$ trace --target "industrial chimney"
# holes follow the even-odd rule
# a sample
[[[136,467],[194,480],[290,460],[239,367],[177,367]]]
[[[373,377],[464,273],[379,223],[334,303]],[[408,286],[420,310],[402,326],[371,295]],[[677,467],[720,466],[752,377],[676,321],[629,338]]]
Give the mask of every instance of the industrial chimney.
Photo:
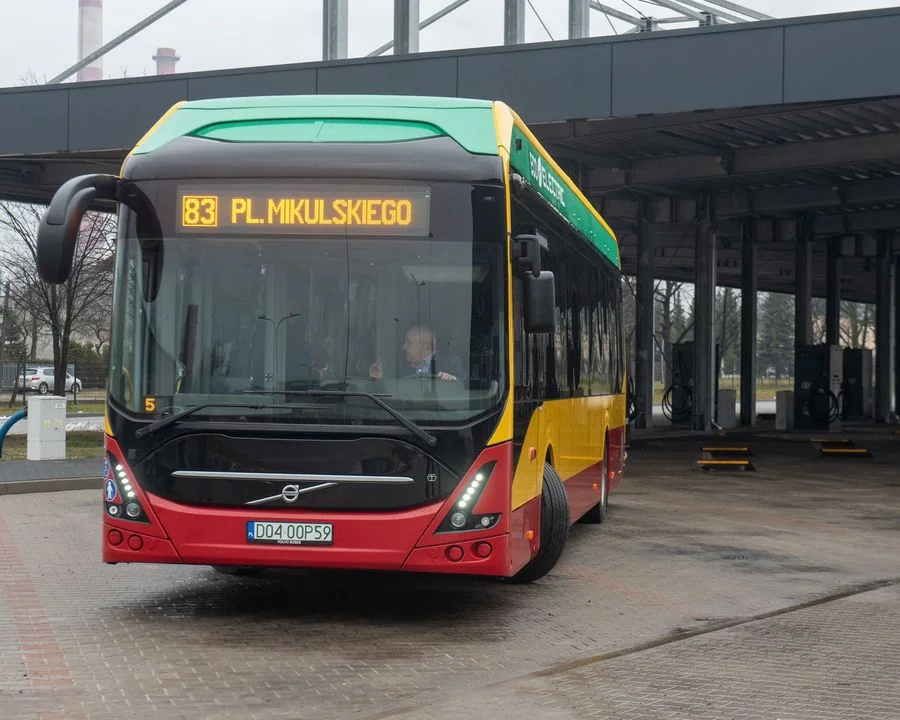
[[[175,73],[175,65],[180,59],[173,48],[160,47],[152,59],[157,63],[157,75],[170,75]]]
[[[102,0],[78,0],[79,13],[78,18],[78,59],[80,60],[102,47]],[[102,80],[102,59],[97,59],[89,65],[78,71],[77,76],[78,81]]]

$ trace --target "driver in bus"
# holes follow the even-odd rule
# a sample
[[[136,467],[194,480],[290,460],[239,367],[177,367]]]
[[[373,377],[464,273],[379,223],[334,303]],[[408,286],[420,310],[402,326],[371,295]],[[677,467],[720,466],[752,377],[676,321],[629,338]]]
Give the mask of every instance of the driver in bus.
[[[462,363],[458,357],[452,355],[436,352],[437,341],[435,333],[427,326],[423,325],[412,326],[407,332],[403,346],[408,362],[412,369],[411,375],[424,375],[447,381],[454,381],[464,378]],[[383,368],[379,358],[369,367],[369,377],[373,380],[381,380],[383,376]]]

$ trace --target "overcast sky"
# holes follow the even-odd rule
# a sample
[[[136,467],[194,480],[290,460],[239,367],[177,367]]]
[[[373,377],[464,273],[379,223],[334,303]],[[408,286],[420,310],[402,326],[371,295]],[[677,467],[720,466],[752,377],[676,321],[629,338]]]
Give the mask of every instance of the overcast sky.
[[[158,46],[174,47],[181,57],[179,72],[320,60],[321,56],[322,0],[190,0],[184,5],[103,57],[104,78],[155,74],[155,64],[151,59]],[[29,71],[47,80],[76,61],[78,0],[0,0],[0,88],[19,84]],[[421,32],[420,49],[426,51],[502,44],[503,0],[473,0]],[[349,55],[361,57],[392,38],[392,0],[350,0]],[[888,7],[899,5],[900,0],[737,0],[743,4],[778,18]],[[164,5],[169,0],[104,0],[104,43]],[[553,39],[564,39],[567,32],[567,0],[530,0]],[[634,8],[662,18],[670,13],[637,0],[605,0],[606,4],[634,15]],[[551,39],[531,8],[526,17],[526,41],[533,42]],[[612,35],[609,21],[596,11],[591,13],[591,35]],[[421,20],[448,4],[450,0],[421,0]],[[631,27],[614,20],[618,32]]]

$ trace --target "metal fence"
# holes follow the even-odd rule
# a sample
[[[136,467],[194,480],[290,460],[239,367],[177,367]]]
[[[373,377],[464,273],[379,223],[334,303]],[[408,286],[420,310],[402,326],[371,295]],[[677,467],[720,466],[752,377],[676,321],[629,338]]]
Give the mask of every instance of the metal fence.
[[[68,372],[74,375],[78,380],[82,390],[101,390],[106,387],[108,368],[105,363],[98,361],[94,362],[68,365]],[[11,392],[16,384],[17,367],[16,363],[0,363],[0,391]],[[53,361],[46,361],[28,362],[24,368],[53,367]],[[18,385],[22,386],[22,378],[20,374]],[[18,369],[21,374],[22,369],[21,365]]]

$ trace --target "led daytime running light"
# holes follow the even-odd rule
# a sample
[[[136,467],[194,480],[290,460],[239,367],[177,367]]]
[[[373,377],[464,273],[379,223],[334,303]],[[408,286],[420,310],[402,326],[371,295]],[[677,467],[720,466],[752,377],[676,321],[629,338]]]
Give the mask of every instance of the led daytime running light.
[[[112,517],[139,522],[149,522],[139,501],[133,484],[126,470],[121,463],[116,462],[111,455],[109,461],[116,471],[116,476],[112,479],[116,484],[121,499],[120,504],[105,502],[107,513]],[[129,507],[130,513],[124,510]]]
[[[482,516],[473,514],[474,509],[489,480],[496,465],[496,461],[491,461],[482,466],[460,490],[456,500],[447,516],[443,521],[437,532],[459,532],[486,529],[495,525],[499,520],[500,515],[496,513]]]

